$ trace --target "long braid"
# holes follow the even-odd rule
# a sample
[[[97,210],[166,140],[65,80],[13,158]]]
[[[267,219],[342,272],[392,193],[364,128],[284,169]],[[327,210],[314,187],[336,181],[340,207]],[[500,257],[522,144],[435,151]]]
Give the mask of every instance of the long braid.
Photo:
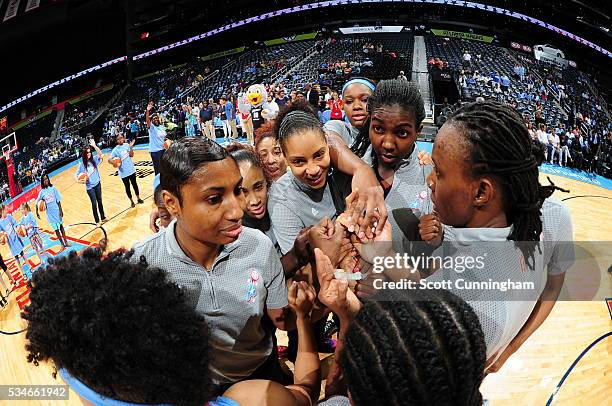
[[[394,106],[396,105],[413,113],[416,127],[420,126],[425,116],[424,101],[418,89],[414,83],[404,80],[392,79],[379,82],[374,92],[368,99],[367,109],[370,118],[374,110],[386,106]],[[362,158],[370,145],[369,131],[370,123],[369,117],[368,120],[360,130],[351,148],[354,153]]]
[[[472,173],[476,176],[489,174],[495,175],[503,190],[505,212],[509,222],[515,227],[507,239],[515,241],[527,260],[533,260],[535,248],[538,244],[542,230],[541,209],[543,202],[558,188],[554,185],[542,186],[538,179],[538,167],[539,153],[534,147],[530,136],[518,112],[508,105],[496,102],[488,101],[467,104],[457,110],[447,123],[458,126],[462,131],[464,137],[469,141],[471,148]]]
[[[479,389],[483,376],[486,359],[486,346],[478,318],[469,305],[453,294],[445,290],[413,291],[409,293],[394,291],[384,291],[375,300],[366,302],[361,310],[349,327],[344,340],[344,350],[340,360],[351,396],[356,405],[382,404],[387,405],[419,405],[424,404],[451,405],[478,405],[483,402]]]

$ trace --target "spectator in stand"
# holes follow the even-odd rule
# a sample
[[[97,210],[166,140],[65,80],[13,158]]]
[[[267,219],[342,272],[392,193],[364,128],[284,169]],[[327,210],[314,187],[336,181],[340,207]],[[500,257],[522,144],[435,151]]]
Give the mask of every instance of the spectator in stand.
[[[560,145],[559,147],[560,141],[559,136],[555,133],[551,133],[547,134],[548,139],[547,150],[547,155],[548,163],[553,165],[554,161],[555,154],[560,152]]]
[[[309,82],[305,87],[306,94],[306,98],[311,105],[316,109],[318,109],[319,101],[319,93],[316,89],[315,90]]]
[[[504,73],[501,77],[500,80],[501,85],[501,89],[504,93],[508,92],[508,91],[510,84],[510,80],[508,76]]]
[[[472,57],[470,53],[466,50],[465,49],[463,56],[463,65],[468,68],[471,67],[471,59]]]
[[[533,126],[534,125],[530,122],[527,123],[527,128],[532,140],[537,141],[539,141],[537,132],[534,130]]]
[[[332,97],[332,90],[328,85],[326,88],[326,92],[324,98],[325,103],[327,104],[327,103]]]
[[[192,105],[188,104],[183,105],[183,109],[185,113],[186,118],[185,123],[185,136],[195,136],[199,132],[198,125],[198,117],[193,110]]]
[[[215,139],[214,132],[213,118],[214,116],[213,110],[208,101],[206,100],[200,103],[199,119],[202,133],[206,138],[214,140]]]
[[[132,120],[131,118],[130,131],[130,135],[128,139],[129,142],[133,141],[131,140],[136,140],[138,135],[139,129],[139,125],[138,121],[134,118]]]
[[[224,96],[219,99],[219,102],[217,112],[217,117],[221,120],[222,124],[223,134],[224,132],[224,138],[227,139],[231,136],[231,129],[230,129],[227,115],[227,111],[226,106],[228,102],[227,98]]]
[[[279,109],[286,105],[289,101],[289,99],[285,94],[285,90],[281,88],[277,94],[276,98],[275,99],[276,104],[279,106]]]
[[[236,117],[237,103],[235,98],[232,93],[232,95],[230,95],[227,103],[226,104],[226,111],[230,127],[232,134],[233,139],[238,139],[238,134]]]
[[[583,137],[579,134],[575,134],[571,141],[570,150],[570,156],[572,161],[574,165],[573,166],[575,169],[582,170],[584,165],[585,159],[583,152]]]
[[[542,115],[541,111],[537,111],[536,109],[534,121],[535,119],[535,124],[539,127],[540,125],[545,123],[545,121]]]
[[[196,132],[191,124],[189,120],[185,120],[184,124],[185,126],[185,136],[190,137],[194,137],[196,134]]]
[[[501,78],[497,71],[493,71],[490,76],[492,81],[495,83],[499,83],[501,82]]]
[[[267,100],[270,112],[270,117],[275,117],[278,113],[280,109],[280,107],[276,102],[272,95],[268,94]]]
[[[337,92],[332,92],[332,98],[327,102],[327,106],[330,110],[330,120],[342,120],[343,116],[343,111],[342,111],[344,104],[342,99],[340,99]]]
[[[548,137],[546,131],[546,125],[542,123],[541,122],[538,126],[537,134],[537,138],[541,145],[545,148],[548,143]]]
[[[408,80],[404,73],[403,69],[402,71],[400,71],[398,76],[397,79],[402,80],[408,81],[406,80]]]
[[[567,162],[568,158],[569,158],[571,162],[571,158],[569,148],[569,140],[566,134],[565,133],[561,133],[560,135],[559,133],[559,165],[563,167],[567,166]]]

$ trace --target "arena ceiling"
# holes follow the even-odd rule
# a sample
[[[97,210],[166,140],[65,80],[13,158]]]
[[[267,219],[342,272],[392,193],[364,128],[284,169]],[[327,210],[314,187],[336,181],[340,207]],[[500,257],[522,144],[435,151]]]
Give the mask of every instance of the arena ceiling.
[[[3,51],[5,78],[0,97],[0,106],[45,84],[100,63],[130,53],[135,55],[245,18],[280,9],[315,2],[303,0],[270,0],[263,2],[245,0],[39,0],[39,6],[26,12],[26,8],[38,2],[30,0],[0,0],[0,47]],[[562,49],[584,69],[596,75],[602,84],[610,83],[610,58],[596,51],[544,29],[507,17],[449,6],[407,3],[373,4],[364,0],[361,4],[344,5],[273,18],[201,40],[155,57],[139,61],[134,65],[137,72],[151,70],[165,64],[182,61],[193,56],[201,55],[295,33],[358,23],[391,23],[399,25],[420,24],[439,27],[444,26],[471,27],[531,45],[535,43],[550,43]],[[605,2],[588,0],[536,0],[528,1],[474,0],[480,3],[504,8],[546,21],[610,50],[612,46],[610,17],[604,9]],[[9,6],[19,3],[13,18],[3,21]],[[115,68],[115,75],[122,70]],[[100,75],[111,74],[100,71]]]

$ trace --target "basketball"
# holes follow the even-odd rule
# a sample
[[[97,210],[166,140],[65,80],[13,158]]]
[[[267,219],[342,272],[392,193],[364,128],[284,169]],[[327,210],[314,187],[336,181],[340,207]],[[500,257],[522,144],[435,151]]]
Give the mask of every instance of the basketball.
[[[88,179],[88,175],[86,173],[82,172],[77,177],[77,181],[80,183],[86,183]]]
[[[120,157],[116,157],[111,160],[112,164],[115,168],[119,168],[121,166],[122,162],[121,158]]]
[[[27,235],[27,231],[25,226],[24,225],[20,225],[16,227],[17,234],[21,237],[26,237]]]
[[[166,139],[164,143],[164,149],[168,149],[171,145],[172,144],[172,140],[168,139]]]
[[[4,245],[6,244],[8,240],[7,235],[5,232],[0,232],[0,245]]]
[[[40,212],[42,212],[46,210],[46,205],[44,200],[39,200],[37,204],[38,210]]]

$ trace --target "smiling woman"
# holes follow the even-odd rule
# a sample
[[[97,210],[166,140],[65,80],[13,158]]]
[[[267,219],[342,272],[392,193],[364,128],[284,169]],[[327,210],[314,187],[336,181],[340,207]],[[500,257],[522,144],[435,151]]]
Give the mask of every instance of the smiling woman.
[[[310,107],[304,102],[296,102],[288,109],[281,111],[276,121],[276,133],[291,172],[284,175],[274,183],[271,189],[268,206],[274,232],[282,252],[286,254],[291,248],[301,229],[315,224],[325,217],[331,218],[345,209],[341,205],[350,192],[350,185],[339,171],[330,172],[331,163],[328,144],[320,122]]]

